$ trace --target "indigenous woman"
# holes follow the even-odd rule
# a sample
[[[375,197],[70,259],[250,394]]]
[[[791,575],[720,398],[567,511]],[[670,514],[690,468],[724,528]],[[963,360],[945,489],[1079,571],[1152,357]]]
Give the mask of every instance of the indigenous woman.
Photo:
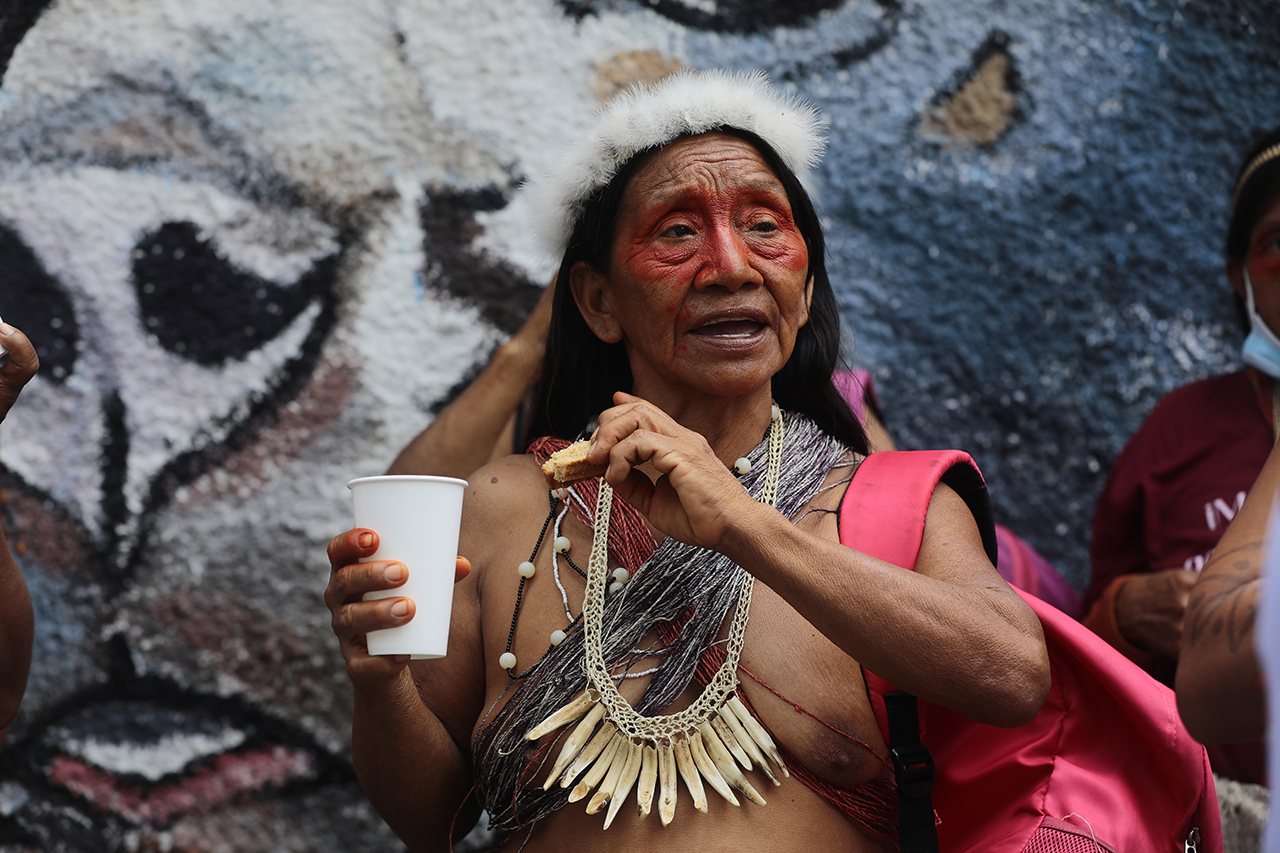
[[[775,91],[761,77],[691,71],[615,99],[560,172],[540,187],[552,243],[561,257],[537,423],[546,435],[529,453],[492,462],[471,477],[465,501],[458,583],[447,658],[427,662],[368,655],[363,635],[408,621],[414,606],[407,598],[362,602],[364,592],[401,585],[406,569],[397,563],[355,561],[374,553],[377,536],[358,528],[333,539],[328,600],[355,694],[353,753],[357,771],[371,802],[412,849],[437,850],[466,830],[483,806],[507,850],[891,849],[897,829],[891,772],[863,681],[863,666],[903,689],[995,726],[1016,726],[1033,719],[1049,687],[1048,663],[1038,620],[994,571],[966,503],[944,485],[934,495],[914,573],[841,546],[834,512],[867,447],[864,434],[831,382],[838,347],[838,324],[817,215],[800,181],[821,153],[821,122],[814,110]],[[576,437],[590,437],[589,462],[607,466],[603,476],[550,491],[538,461]]]

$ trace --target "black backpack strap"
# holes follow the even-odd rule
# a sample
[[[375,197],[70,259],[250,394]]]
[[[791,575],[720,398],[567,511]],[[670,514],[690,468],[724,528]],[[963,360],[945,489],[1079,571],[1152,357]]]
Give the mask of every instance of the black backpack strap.
[[[896,776],[899,806],[899,842],[901,853],[938,853],[939,848],[930,792],[934,782],[934,759],[928,748],[921,743],[916,697],[903,691],[884,695],[890,738],[889,749]]]

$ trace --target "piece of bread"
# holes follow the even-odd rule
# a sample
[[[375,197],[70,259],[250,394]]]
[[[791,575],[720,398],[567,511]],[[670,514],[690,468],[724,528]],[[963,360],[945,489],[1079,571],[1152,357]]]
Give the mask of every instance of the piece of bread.
[[[603,475],[608,465],[589,463],[585,458],[591,446],[589,440],[579,440],[552,454],[541,466],[551,488],[557,488],[567,486],[583,480]]]

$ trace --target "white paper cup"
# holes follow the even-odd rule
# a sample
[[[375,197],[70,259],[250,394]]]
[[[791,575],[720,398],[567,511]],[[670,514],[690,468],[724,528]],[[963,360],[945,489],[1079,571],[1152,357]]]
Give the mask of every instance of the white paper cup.
[[[409,572],[406,583],[396,588],[365,593],[364,600],[403,596],[413,600],[417,608],[411,621],[401,626],[367,633],[368,652],[377,655],[409,655],[414,659],[440,658],[446,655],[465,480],[432,476],[388,475],[350,480],[356,527],[373,530],[379,537],[379,549],[366,560],[393,560],[403,563]]]

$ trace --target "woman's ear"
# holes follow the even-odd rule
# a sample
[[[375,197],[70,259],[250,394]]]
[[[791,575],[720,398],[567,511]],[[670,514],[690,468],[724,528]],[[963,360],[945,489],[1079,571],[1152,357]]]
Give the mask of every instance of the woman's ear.
[[[619,343],[623,338],[621,326],[610,311],[607,290],[607,279],[584,261],[579,260],[570,270],[569,283],[574,300],[587,325],[596,336],[605,343]]]
[[[806,324],[809,318],[814,289],[814,277],[811,275],[806,283],[803,298],[803,308],[799,325],[801,328]]]

